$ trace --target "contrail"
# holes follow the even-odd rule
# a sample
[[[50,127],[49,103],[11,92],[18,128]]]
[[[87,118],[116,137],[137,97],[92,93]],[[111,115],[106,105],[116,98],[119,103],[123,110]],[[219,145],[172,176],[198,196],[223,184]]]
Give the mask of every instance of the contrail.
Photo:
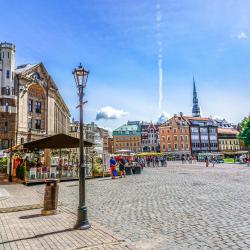
[[[163,94],[163,54],[161,36],[161,29],[160,31],[162,20],[161,7],[158,1],[157,0],[156,9],[156,18],[157,32],[157,36],[158,54],[158,69],[159,87],[159,104],[158,102],[159,111],[162,112]]]

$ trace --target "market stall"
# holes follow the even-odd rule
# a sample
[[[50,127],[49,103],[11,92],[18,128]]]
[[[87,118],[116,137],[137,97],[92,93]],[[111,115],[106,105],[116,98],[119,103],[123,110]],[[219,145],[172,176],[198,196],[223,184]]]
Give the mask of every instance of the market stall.
[[[77,159],[74,161],[70,161],[69,156],[67,160],[63,154],[62,156],[62,152],[68,152],[64,150],[68,148],[70,153],[70,149],[79,147],[80,139],[64,134],[58,134],[52,136],[37,140],[29,142],[23,144],[23,149],[30,153],[26,153],[22,163],[22,166],[24,174],[23,179],[26,184],[34,183],[43,182],[48,178],[57,178],[61,180],[67,180],[78,179],[79,165]],[[94,143],[84,140],[84,147],[92,147]],[[59,156],[51,155],[52,150],[56,150],[59,152]]]

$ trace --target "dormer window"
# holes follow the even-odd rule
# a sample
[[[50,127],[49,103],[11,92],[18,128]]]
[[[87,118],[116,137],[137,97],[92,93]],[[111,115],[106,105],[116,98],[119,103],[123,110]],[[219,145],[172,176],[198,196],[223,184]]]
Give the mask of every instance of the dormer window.
[[[40,76],[38,72],[34,72],[36,73],[33,73],[32,77],[37,80],[40,79]]]

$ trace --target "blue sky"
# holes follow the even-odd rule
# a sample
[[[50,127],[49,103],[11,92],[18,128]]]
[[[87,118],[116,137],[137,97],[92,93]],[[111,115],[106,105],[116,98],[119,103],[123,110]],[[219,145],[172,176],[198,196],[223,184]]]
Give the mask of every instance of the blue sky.
[[[201,109],[204,116],[216,116],[223,117],[232,122],[238,122],[250,112],[250,45],[250,1],[241,0],[202,0],[145,0],[141,1],[123,0],[100,0],[34,1],[29,0],[23,1],[1,1],[0,41],[13,42],[16,46],[16,64],[43,62],[45,66],[58,85],[61,93],[70,108],[72,116],[78,118],[76,90],[71,72],[73,68],[81,62],[90,72],[86,96],[88,103],[85,107],[85,118],[87,122],[94,121],[98,111],[109,112],[110,108],[104,108],[110,106],[114,116],[105,116],[119,119],[101,119],[96,122],[103,127],[115,128],[128,120],[139,120],[156,121],[162,112],[173,114],[181,111],[185,114],[191,114],[192,104],[192,77],[195,76]],[[159,76],[162,76],[162,101],[159,108]],[[158,73],[160,67],[163,73]]]

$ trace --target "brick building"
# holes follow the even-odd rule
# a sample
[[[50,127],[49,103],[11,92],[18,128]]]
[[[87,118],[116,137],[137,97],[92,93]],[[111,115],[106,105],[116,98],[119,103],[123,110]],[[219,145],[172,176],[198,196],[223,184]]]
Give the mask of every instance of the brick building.
[[[174,155],[178,155],[179,157],[184,154],[191,154],[190,145],[189,125],[188,120],[184,119],[182,115],[179,116],[175,115],[166,122],[159,127],[160,141],[160,151],[163,152],[169,153]]]

